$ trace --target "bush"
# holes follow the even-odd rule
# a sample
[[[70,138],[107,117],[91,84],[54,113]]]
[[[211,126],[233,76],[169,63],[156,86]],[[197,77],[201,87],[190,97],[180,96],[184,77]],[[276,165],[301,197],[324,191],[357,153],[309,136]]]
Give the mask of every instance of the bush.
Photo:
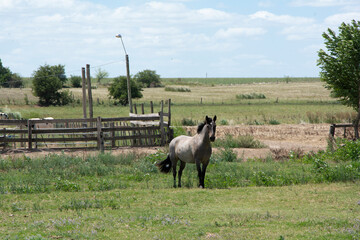
[[[123,76],[119,76],[121,77],[114,78],[113,82],[110,85],[108,89],[110,97],[118,101],[121,105],[125,106],[129,103],[128,99],[127,84],[127,77]],[[132,79],[130,79],[131,89],[131,97],[134,98],[140,98],[143,96],[141,92],[142,88],[135,83]]]
[[[156,71],[150,70],[146,70],[139,72],[136,75],[135,73],[134,79],[144,87],[150,88],[148,87],[157,87],[161,86],[160,79],[160,75],[156,74]]]
[[[215,141],[213,145],[216,147],[233,148],[262,148],[267,147],[259,141],[254,139],[252,135],[237,136],[235,139],[232,135],[228,134],[224,136],[226,137],[225,138]]]
[[[181,120],[181,124],[184,126],[193,126],[197,125],[196,121],[192,120],[193,119],[184,118]]]
[[[260,93],[252,93],[250,94],[240,94],[236,95],[236,99],[241,99],[239,100],[244,99],[266,99],[266,96],[264,94]]]
[[[190,92],[192,91],[188,88],[182,87],[165,87],[165,91],[178,92]]]
[[[71,86],[75,88],[79,88],[82,87],[82,78],[79,76],[71,76],[70,78]]]
[[[66,96],[58,91],[63,87],[63,85],[66,81],[64,66],[60,65],[53,66],[46,65],[38,67],[40,68],[34,72],[33,77],[33,92],[35,96],[39,97],[39,105],[45,106],[54,105],[63,105],[68,103]]]

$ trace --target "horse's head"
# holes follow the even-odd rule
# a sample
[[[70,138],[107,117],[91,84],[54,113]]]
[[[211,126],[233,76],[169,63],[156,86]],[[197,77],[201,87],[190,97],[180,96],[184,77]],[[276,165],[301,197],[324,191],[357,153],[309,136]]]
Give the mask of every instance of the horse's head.
[[[210,141],[214,142],[215,141],[216,125],[216,118],[217,120],[216,114],[213,119],[212,119],[207,116],[206,116],[205,120],[206,124],[207,129],[208,127],[208,131],[210,138],[209,136]]]

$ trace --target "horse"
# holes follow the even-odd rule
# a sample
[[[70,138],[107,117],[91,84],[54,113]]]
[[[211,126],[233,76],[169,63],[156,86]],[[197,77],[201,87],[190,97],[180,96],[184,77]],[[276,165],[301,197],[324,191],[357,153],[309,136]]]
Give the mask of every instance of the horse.
[[[180,159],[180,168],[178,174],[178,187],[181,187],[181,178],[183,170],[187,163],[195,163],[198,172],[199,184],[200,189],[205,187],[204,182],[206,169],[210,159],[212,152],[211,142],[215,142],[216,122],[216,114],[213,119],[206,116],[204,122],[198,125],[197,134],[192,137],[183,135],[177,137],[172,140],[169,145],[169,153],[166,159],[156,164],[160,171],[164,173],[169,173],[172,168],[174,180],[174,188],[176,188],[176,174],[177,163]]]

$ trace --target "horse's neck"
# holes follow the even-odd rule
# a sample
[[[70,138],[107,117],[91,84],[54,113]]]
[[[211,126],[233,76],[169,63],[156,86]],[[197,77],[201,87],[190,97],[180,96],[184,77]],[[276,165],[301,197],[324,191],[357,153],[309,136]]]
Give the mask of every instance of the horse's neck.
[[[210,143],[209,134],[207,130],[204,128],[207,126],[204,126],[204,127],[200,133],[196,135],[198,136],[197,137],[202,144],[207,144],[211,147]]]

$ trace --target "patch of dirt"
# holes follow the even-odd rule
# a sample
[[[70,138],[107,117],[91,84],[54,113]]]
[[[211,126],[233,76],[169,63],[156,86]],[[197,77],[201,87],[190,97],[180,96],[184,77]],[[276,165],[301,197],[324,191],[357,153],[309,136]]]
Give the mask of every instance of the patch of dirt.
[[[300,152],[304,153],[312,151],[315,152],[326,149],[328,136],[330,125],[328,124],[282,124],[280,125],[246,125],[224,126],[217,126],[217,130],[216,135],[218,139],[223,137],[227,134],[232,134],[233,136],[246,135],[251,135],[256,139],[268,146],[266,148],[258,149],[248,149],[244,148],[234,149],[238,156],[244,159],[253,158],[265,158],[270,155],[274,156],[279,153],[283,154],[292,151]],[[129,148],[114,149],[110,152],[115,155],[119,155],[125,153],[134,152],[137,154],[149,154],[156,153],[162,147],[138,148]],[[24,151],[22,152],[8,152],[2,153],[2,156],[13,156],[14,154],[19,156],[23,154],[30,157],[39,157],[44,156],[50,153],[60,153],[60,151],[50,151],[31,152]],[[98,154],[98,151],[92,151],[64,151],[64,153],[73,156],[79,156],[84,157],[88,155],[93,155]],[[193,126],[194,127],[185,127],[186,131],[191,135],[195,135],[197,127]],[[214,152],[219,151],[219,149],[214,149]]]
[[[325,150],[327,146],[327,141],[329,132],[330,124],[281,124],[279,125],[247,125],[225,126],[217,126],[216,138],[221,138],[228,134],[235,136],[251,135],[255,139],[260,141],[265,144],[268,148],[256,149],[248,149],[246,148],[234,149],[238,156],[244,159],[253,158],[264,158],[277,152],[286,152],[293,151],[306,153],[311,151],[316,152],[320,150]],[[186,131],[191,133],[192,136],[196,131],[196,127],[186,127]]]

